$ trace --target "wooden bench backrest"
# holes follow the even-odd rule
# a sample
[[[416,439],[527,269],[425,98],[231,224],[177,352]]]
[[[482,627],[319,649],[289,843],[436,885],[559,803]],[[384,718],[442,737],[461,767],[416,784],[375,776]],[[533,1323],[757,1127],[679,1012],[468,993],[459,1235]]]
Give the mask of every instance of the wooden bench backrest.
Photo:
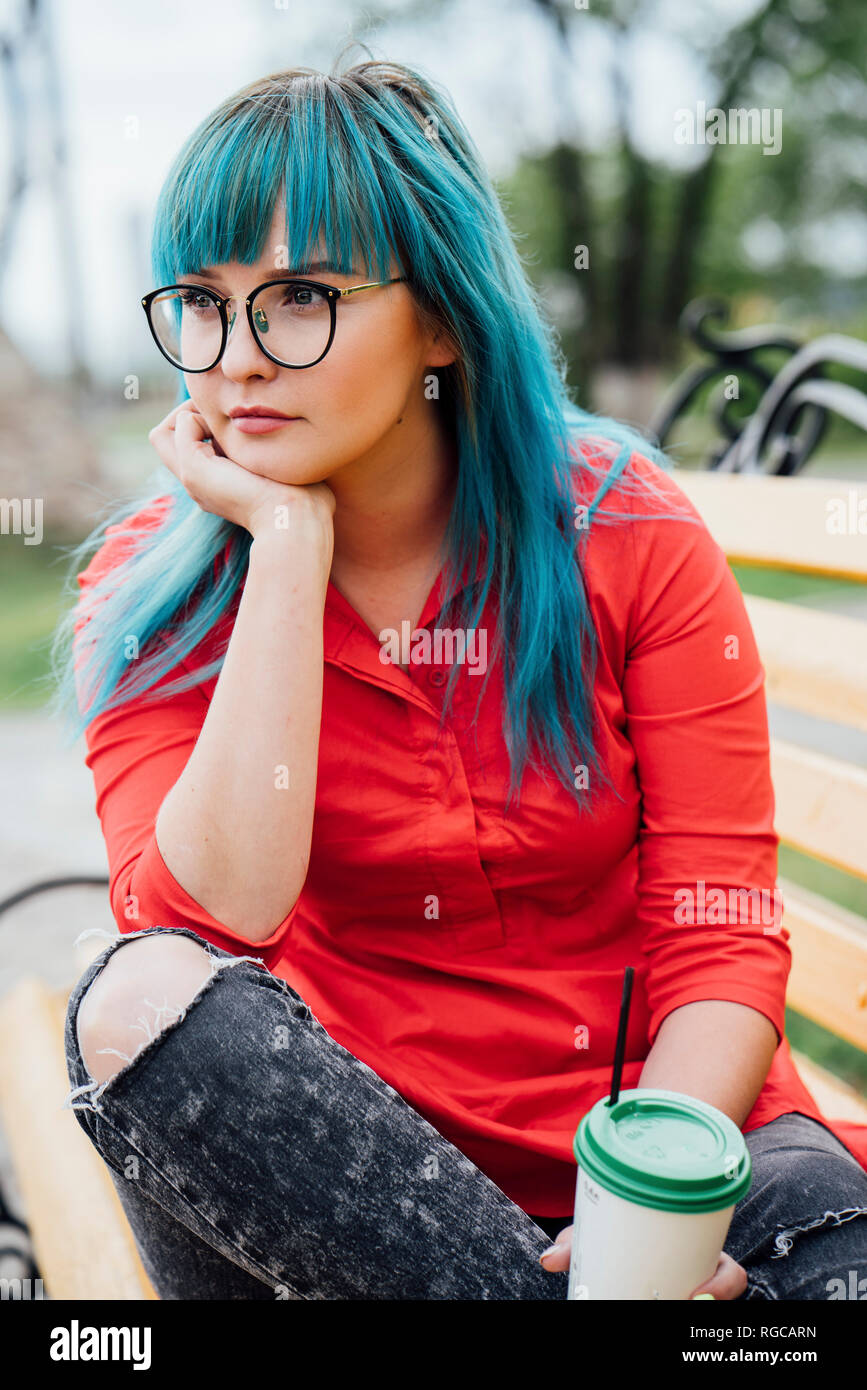
[[[698,510],[730,561],[836,577],[867,585],[867,485],[846,481],[724,475],[677,470],[676,481]],[[765,670],[768,700],[811,716],[867,731],[867,622],[775,600],[746,596],[745,600]],[[787,999],[794,1009],[867,1052],[867,919],[781,878],[784,912],[793,958]],[[776,804],[776,827],[783,844],[867,880],[867,769],[773,737],[771,755]]]

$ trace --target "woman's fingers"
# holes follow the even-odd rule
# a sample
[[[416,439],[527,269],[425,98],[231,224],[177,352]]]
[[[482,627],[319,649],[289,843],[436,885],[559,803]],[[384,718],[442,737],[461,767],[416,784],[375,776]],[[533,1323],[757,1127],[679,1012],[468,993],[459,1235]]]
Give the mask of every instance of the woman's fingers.
[[[199,500],[196,496],[197,463],[212,462],[216,455],[203,417],[196,411],[191,402],[183,402],[165,417],[163,421],[149,433],[149,439],[164,464],[179,480],[194,499]]]
[[[192,399],[187,399],[176,406],[149,432],[149,437],[168,434],[174,431],[178,420],[181,415],[187,413],[195,413],[195,407]]]
[[[691,1292],[690,1299],[701,1295],[720,1300],[730,1300],[738,1298],[748,1285],[746,1271],[727,1254],[722,1251],[713,1275]],[[540,1261],[545,1269],[552,1272],[569,1271],[574,1225],[569,1225],[559,1233],[553,1245],[542,1253]]]
[[[568,1225],[557,1236],[554,1244],[540,1254],[540,1262],[546,1270],[553,1272],[561,1272],[569,1269],[571,1257],[572,1238],[574,1229],[574,1225]]]
[[[149,433],[148,438],[163,462],[176,473],[177,469],[176,447],[177,443],[177,425],[182,415],[192,415],[192,401],[182,403],[166,415]]]
[[[186,493],[204,511],[215,514],[250,531],[251,535],[274,528],[276,506],[288,509],[293,529],[313,523],[317,533],[323,532],[333,545],[333,518],[337,499],[326,483],[295,485],[282,482],[228,457],[210,431],[207,421],[190,400],[178,404],[147,436],[164,464],[178,479]]]
[[[747,1286],[747,1272],[727,1254],[722,1252],[713,1276],[695,1289],[689,1297],[693,1299],[700,1295],[709,1295],[718,1300],[730,1300],[738,1298]]]
[[[234,524],[249,528],[250,517],[257,518],[261,512],[272,518],[274,505],[288,494],[298,491],[243,466],[227,456],[213,438],[207,421],[189,400],[174,408],[148,436],[162,461],[178,480],[187,494],[203,511],[220,516]]]
[[[174,425],[174,431],[176,446],[182,457],[190,458],[205,457],[212,458],[215,452],[208,434],[208,427],[203,417],[195,410],[187,410],[177,416]]]

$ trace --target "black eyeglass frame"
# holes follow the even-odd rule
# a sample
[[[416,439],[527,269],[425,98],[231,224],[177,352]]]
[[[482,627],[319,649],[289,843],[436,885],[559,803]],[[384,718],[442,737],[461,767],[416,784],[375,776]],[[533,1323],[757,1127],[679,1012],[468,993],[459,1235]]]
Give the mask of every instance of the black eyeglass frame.
[[[255,342],[266,357],[277,365],[292,370],[304,370],[319,363],[328,352],[333,342],[336,329],[336,306],[339,299],[361,290],[407,281],[408,276],[400,276],[387,280],[342,288],[305,278],[291,277],[276,277],[255,287],[245,299],[247,318]],[[187,283],[162,286],[148,293],[141,300],[151,334],[161,354],[176,368],[185,373],[197,374],[213,370],[222,358],[228,341],[229,327],[227,305],[232,299],[224,299],[208,287]],[[296,285],[312,288],[326,295],[330,313],[330,329],[327,343],[322,353],[313,362],[301,365],[286,363],[271,353],[262,342],[253,320],[253,301],[260,291],[279,284]],[[222,332],[220,348],[214,360],[209,366],[201,368],[188,368],[174,359],[161,343],[151,317],[151,305],[158,295],[172,289],[191,290],[210,297],[220,313]]]

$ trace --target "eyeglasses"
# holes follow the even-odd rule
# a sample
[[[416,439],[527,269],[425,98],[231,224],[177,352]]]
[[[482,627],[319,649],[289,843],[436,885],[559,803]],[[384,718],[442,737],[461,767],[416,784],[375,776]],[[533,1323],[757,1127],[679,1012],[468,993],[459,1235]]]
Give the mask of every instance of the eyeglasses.
[[[288,278],[270,280],[253,289],[244,300],[248,321],[255,340],[264,355],[277,365],[297,369],[313,366],[327,354],[335,335],[337,301],[359,291],[405,281],[406,275],[388,280],[341,288],[306,279]],[[153,290],[141,300],[155,344],[172,365],[188,373],[207,372],[217,365],[223,354],[237,314],[229,316],[228,305],[234,301],[202,286],[173,284]]]

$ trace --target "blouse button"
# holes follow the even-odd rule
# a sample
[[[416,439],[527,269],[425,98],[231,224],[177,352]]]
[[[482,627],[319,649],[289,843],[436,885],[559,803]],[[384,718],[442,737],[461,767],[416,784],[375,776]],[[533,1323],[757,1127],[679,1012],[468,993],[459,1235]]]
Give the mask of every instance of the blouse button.
[[[429,680],[431,685],[439,687],[445,684],[447,678],[445,672],[438,668],[433,668],[429,674]]]

